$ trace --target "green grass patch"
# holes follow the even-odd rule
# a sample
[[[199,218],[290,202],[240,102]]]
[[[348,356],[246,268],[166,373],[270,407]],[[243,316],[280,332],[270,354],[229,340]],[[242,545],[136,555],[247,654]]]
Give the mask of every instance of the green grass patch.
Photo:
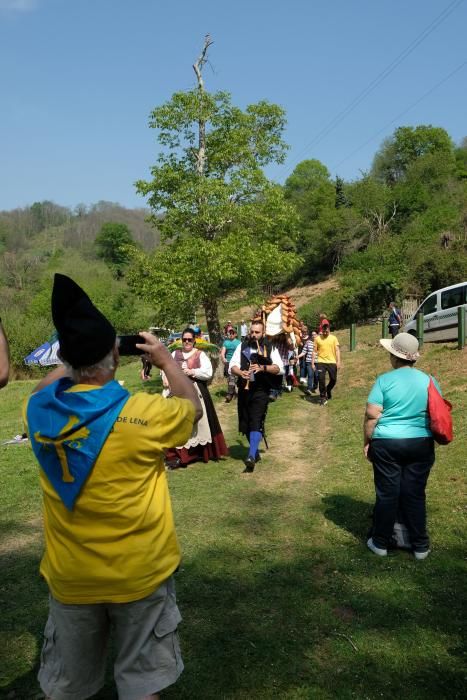
[[[466,674],[465,619],[465,478],[467,418],[466,353],[457,351],[454,344],[426,345],[419,367],[436,375],[454,407],[456,440],[447,448],[439,448],[428,486],[428,510],[433,553],[426,561],[416,562],[410,554],[401,552],[380,561],[364,545],[374,498],[371,467],[362,456],[362,419],[366,398],[375,376],[389,368],[388,354],[378,347],[379,325],[358,329],[357,352],[348,353],[348,333],[338,334],[342,340],[344,366],[331,402],[323,409],[297,389],[271,406],[268,419],[269,448],[253,475],[241,475],[246,447],[236,430],[236,404],[223,404],[224,386],[211,388],[231,451],[230,459],[169,473],[175,517],[184,557],[176,582],[183,621],[180,632],[186,670],[177,685],[163,695],[168,698],[261,698],[284,697],[293,699],[464,698]],[[36,466],[28,445],[1,446],[0,520],[3,564],[0,595],[3,626],[1,652],[0,697],[31,698],[39,691],[35,678],[47,608],[47,590],[37,573],[42,547],[40,500]],[[34,383],[17,381],[1,391],[0,440],[21,432],[20,405]],[[130,390],[160,390],[158,377],[142,385],[138,364],[125,365],[119,374]],[[116,697],[110,679],[99,700]]]

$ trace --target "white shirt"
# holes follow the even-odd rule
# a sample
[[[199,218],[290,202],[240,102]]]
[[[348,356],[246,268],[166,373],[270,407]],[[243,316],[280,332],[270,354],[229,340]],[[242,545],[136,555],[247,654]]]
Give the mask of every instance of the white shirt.
[[[208,356],[202,351],[200,351],[200,367],[192,370],[194,378],[202,380],[207,380],[211,379],[213,374],[213,370],[211,362]],[[182,352],[183,356],[186,361],[194,353],[193,351],[187,352]],[[175,357],[175,351],[172,352],[172,357]]]
[[[208,356],[202,351],[200,351],[200,368],[193,368],[193,378],[206,381],[212,378],[213,370],[211,362]],[[168,386],[168,384],[165,373],[161,370],[161,375],[164,386]],[[186,361],[192,353],[192,351],[188,352],[182,352],[183,356]],[[175,357],[175,351],[172,352],[172,357]]]
[[[232,368],[235,367],[241,368],[241,344],[236,348],[232,357],[229,364],[229,374],[232,374]],[[279,375],[284,375],[284,366],[281,357],[277,348],[273,348],[270,356],[273,364],[279,367]]]

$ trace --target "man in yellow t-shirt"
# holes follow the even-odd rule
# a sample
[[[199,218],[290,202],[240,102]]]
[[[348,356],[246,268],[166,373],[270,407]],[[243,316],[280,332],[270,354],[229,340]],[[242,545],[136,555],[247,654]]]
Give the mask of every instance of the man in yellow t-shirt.
[[[34,453],[39,462],[44,511],[45,550],[40,569],[50,589],[49,611],[38,679],[46,697],[52,700],[81,700],[97,693],[104,683],[109,633],[112,628],[116,653],[114,675],[120,700],[157,700],[160,691],[175,681],[183,669],[176,628],[181,619],[177,606],[172,575],[180,564],[180,550],[175,531],[164,465],[164,451],[187,440],[202,411],[191,381],[181,371],[166,348],[150,334],[142,332],[139,346],[142,356],[169,376],[173,397],[168,400],[141,392],[131,396],[114,379],[119,357],[115,330],[80,287],[64,275],[56,275],[52,297],[52,314],[58,333],[64,366],[54,370],[38,384],[26,407],[25,418]]]
[[[325,320],[322,324],[322,331],[315,341],[315,357],[313,357],[312,370],[317,369],[320,395],[320,405],[324,406],[332,397],[332,392],[337,380],[337,370],[342,367],[339,343],[337,337],[330,333],[330,328],[329,323]],[[329,373],[329,381],[326,387],[326,373]]]

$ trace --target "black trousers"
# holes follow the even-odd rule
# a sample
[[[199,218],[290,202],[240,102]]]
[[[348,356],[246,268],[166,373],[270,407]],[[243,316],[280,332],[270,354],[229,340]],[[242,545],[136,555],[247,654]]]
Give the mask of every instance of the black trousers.
[[[251,431],[258,431],[263,432],[269,401],[269,387],[263,386],[258,386],[258,384],[251,383],[248,390],[242,387],[239,388],[238,397],[238,404],[239,432],[248,436]],[[280,379],[282,383],[282,375]]]
[[[337,365],[334,363],[317,363],[318,381],[319,386],[320,398],[324,399],[328,398],[337,381]],[[326,387],[326,373],[329,373],[329,382]]]
[[[412,438],[410,439],[375,439],[370,442],[369,455],[373,465],[376,496],[372,537],[375,546],[386,549],[391,539],[399,507],[408,530],[413,550],[422,552],[429,549],[429,539],[426,527],[426,510],[425,489],[431,468],[435,459],[433,438]]]

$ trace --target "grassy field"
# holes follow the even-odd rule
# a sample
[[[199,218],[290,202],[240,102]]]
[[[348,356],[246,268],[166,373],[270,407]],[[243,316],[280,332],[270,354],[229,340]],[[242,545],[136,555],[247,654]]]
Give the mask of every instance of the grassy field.
[[[400,552],[380,560],[364,547],[374,497],[371,468],[362,455],[361,424],[366,397],[376,375],[389,369],[388,355],[377,346],[379,326],[359,328],[357,351],[349,353],[347,334],[341,334],[344,365],[331,403],[321,408],[297,389],[271,406],[268,418],[269,447],[253,476],[241,474],[246,447],[236,432],[236,405],[223,403],[223,386],[212,389],[231,450],[230,459],[168,474],[184,560],[177,578],[179,603],[184,619],[180,631],[186,669],[178,684],[163,696],[167,698],[316,698],[407,698],[411,700],[465,697],[467,660],[465,640],[466,624],[466,504],[465,497],[467,414],[466,350],[459,352],[454,344],[426,345],[419,367],[435,374],[454,407],[456,439],[450,446],[439,448],[428,486],[428,510],[433,552],[426,561],[416,562],[409,553]],[[1,594],[2,618],[0,697],[36,698],[40,692],[35,680],[47,605],[47,588],[37,575],[42,546],[40,503],[37,469],[28,445],[0,446],[2,559]],[[0,441],[21,432],[20,405],[34,383],[14,382],[0,393]],[[131,390],[140,389],[137,365],[128,365],[119,375]],[[111,681],[97,698],[108,700],[115,697]],[[154,380],[148,390],[158,390]]]

